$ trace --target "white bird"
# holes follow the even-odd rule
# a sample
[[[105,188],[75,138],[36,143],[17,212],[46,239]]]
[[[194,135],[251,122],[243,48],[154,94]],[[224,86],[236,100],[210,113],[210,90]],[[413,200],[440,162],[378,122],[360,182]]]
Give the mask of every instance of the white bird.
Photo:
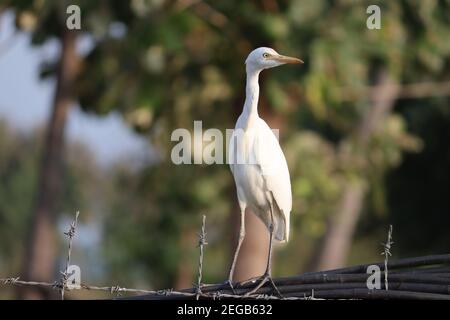
[[[268,229],[270,234],[269,251],[265,273],[261,277],[261,283],[251,292],[256,292],[266,281],[270,281],[276,290],[271,277],[272,238],[281,241],[289,241],[289,230],[290,214],[292,206],[292,198],[290,178],[287,163],[277,138],[265,121],[259,117],[258,112],[259,85],[258,81],[259,75],[262,70],[286,64],[294,64],[303,63],[301,59],[280,55],[273,49],[265,47],[260,47],[251,52],[245,62],[246,66],[246,98],[242,113],[238,119],[229,146],[229,163],[235,181],[241,216],[239,239],[230,270],[228,279],[228,283],[233,289],[232,282],[235,266],[239,251],[245,236],[245,209],[248,208],[261,219]]]

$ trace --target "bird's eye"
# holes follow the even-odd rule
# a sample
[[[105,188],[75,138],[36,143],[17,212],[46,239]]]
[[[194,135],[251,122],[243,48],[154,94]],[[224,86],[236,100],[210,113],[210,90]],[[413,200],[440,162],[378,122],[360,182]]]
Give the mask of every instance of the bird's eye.
[[[266,58],[270,57],[269,56],[269,54],[267,53],[263,53],[263,57]]]

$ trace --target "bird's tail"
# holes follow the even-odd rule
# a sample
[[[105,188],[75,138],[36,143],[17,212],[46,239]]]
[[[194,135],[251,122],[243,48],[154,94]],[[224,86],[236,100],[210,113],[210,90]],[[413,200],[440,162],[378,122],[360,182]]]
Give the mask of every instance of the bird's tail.
[[[276,220],[274,234],[275,239],[282,242],[288,242],[289,238],[290,224],[290,214],[284,214],[282,210],[280,210],[280,214],[274,219]]]

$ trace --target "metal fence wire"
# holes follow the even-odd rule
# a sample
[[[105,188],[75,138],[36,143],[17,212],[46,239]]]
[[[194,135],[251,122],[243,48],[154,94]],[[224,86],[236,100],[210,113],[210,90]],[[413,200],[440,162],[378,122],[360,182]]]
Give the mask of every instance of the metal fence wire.
[[[25,281],[17,277],[0,278],[0,285],[7,286],[27,286],[45,288],[59,291],[61,299],[65,300],[65,292],[73,290],[83,290],[108,292],[116,299],[143,299],[152,300],[175,299],[271,299],[294,300],[317,299],[410,299],[433,300],[450,300],[450,254],[433,255],[389,261],[393,244],[392,237],[393,229],[390,225],[386,243],[382,243],[383,249],[384,261],[325,271],[305,273],[300,275],[272,279],[280,293],[276,293],[273,287],[269,285],[262,286],[258,291],[250,295],[248,294],[258,283],[255,279],[233,284],[233,289],[227,284],[202,284],[203,260],[206,244],[206,218],[203,214],[198,246],[200,252],[199,257],[197,283],[191,288],[176,291],[171,289],[155,290],[138,289],[122,287],[117,285],[107,286],[98,286],[82,283],[77,286],[69,285],[68,280],[68,271],[71,260],[71,254],[78,221],[78,211],[68,231],[64,233],[68,239],[68,250],[65,270],[61,272],[61,278],[53,282]],[[379,281],[378,287],[369,289],[368,280],[372,273],[367,271],[369,267],[379,270],[379,277],[384,281]],[[123,293],[134,294],[126,297],[122,296]]]

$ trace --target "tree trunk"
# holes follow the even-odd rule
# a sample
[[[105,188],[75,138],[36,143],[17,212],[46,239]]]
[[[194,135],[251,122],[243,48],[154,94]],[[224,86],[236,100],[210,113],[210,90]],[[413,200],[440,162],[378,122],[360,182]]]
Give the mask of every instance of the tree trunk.
[[[342,198],[338,206],[336,215],[330,219],[327,232],[321,244],[322,248],[318,252],[318,257],[313,258],[318,262],[312,269],[319,270],[324,270],[342,267],[345,263],[351,247],[351,243],[361,210],[366,192],[366,186],[361,182],[350,181],[343,191]],[[398,88],[385,70],[379,74],[378,84],[371,94],[371,99],[373,106],[369,108],[362,120],[356,137],[357,151],[367,154],[368,143],[371,137],[377,130],[391,110],[398,94]],[[363,168],[364,172],[368,168]]]
[[[57,74],[57,80],[52,112],[48,125],[47,133],[43,150],[39,174],[35,207],[31,222],[30,229],[23,266],[23,276],[24,280],[44,281],[53,282],[55,274],[54,270],[56,258],[57,242],[54,224],[56,205],[61,195],[62,177],[61,172],[64,141],[64,131],[68,111],[73,102],[71,94],[73,83],[78,73],[79,67],[79,58],[76,51],[76,33],[65,28],[62,35],[62,49]],[[24,299],[35,299],[50,298],[50,292],[40,289],[22,288],[19,292],[20,297]]]

